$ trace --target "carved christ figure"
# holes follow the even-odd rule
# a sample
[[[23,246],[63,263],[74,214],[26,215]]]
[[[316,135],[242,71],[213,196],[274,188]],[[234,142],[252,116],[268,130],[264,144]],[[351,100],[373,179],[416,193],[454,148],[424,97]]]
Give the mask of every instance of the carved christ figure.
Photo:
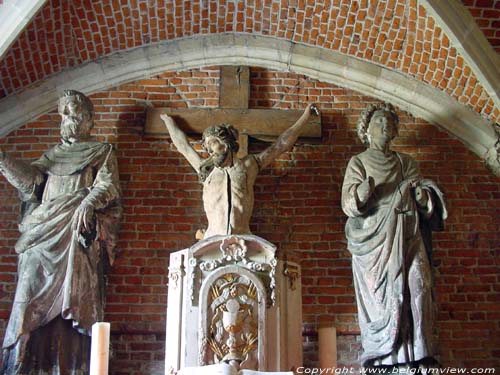
[[[342,188],[342,209],[348,217],[346,225],[346,236],[348,240],[348,248],[352,255],[352,263],[363,349],[363,366],[396,366],[414,363],[431,364],[436,353],[434,328],[435,312],[433,296],[430,258],[431,250],[431,230],[442,230],[442,225],[447,215],[442,193],[434,182],[422,178],[415,162],[410,156],[390,150],[390,143],[397,134],[398,117],[391,104],[371,105],[362,115],[358,127],[358,135],[368,147],[366,151],[351,158],[348,164]]]
[[[208,221],[208,227],[204,234],[204,239],[216,235],[241,234],[251,234],[249,225],[254,203],[254,184],[259,171],[266,167],[280,155],[290,149],[298,138],[302,129],[306,124],[312,112],[319,114],[316,108],[309,104],[296,123],[280,135],[275,143],[261,153],[254,155],[250,154],[242,158],[236,156],[239,146],[237,142],[238,138],[238,131],[230,125],[224,124],[207,128],[203,133],[202,138],[203,147],[209,156],[205,159],[200,156],[189,143],[185,135],[176,125],[173,119],[165,113],[161,115],[173,142],[179,151],[188,161],[198,174],[203,186],[203,202]]]
[[[88,374],[89,369],[91,325],[97,321],[102,321],[104,297],[104,268],[112,261],[118,223],[121,214],[119,182],[117,164],[113,148],[110,144],[97,142],[91,139],[90,132],[94,124],[93,104],[84,94],[68,89],[59,100],[59,112],[62,117],[61,128],[62,141],[33,163],[17,160],[0,150],[0,170],[5,177],[19,192],[22,203],[22,218],[19,227],[21,234],[15,248],[18,258],[18,281],[12,309],[3,344],[3,367],[0,374]]]

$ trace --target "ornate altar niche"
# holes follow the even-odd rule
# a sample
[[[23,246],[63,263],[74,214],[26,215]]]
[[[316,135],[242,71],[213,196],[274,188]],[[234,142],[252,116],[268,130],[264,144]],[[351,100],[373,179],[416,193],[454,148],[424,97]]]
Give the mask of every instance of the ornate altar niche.
[[[191,247],[171,254],[169,272],[165,373],[173,373],[183,368],[224,363],[232,364],[238,369],[248,369],[262,371],[286,371],[302,366],[302,339],[301,330],[302,316],[300,270],[297,264],[276,259],[276,246],[261,238],[253,235],[233,235],[229,236],[216,236],[203,240]]]

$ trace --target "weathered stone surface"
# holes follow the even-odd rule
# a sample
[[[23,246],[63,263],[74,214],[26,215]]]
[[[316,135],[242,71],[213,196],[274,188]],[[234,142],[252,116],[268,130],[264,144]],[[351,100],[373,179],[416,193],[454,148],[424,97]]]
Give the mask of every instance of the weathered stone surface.
[[[179,129],[172,117],[162,113],[161,117],[165,124],[172,140],[178,150],[188,161],[198,174],[203,186],[203,202],[208,221],[208,227],[201,237],[206,238],[216,235],[243,234],[250,234],[250,221],[253,209],[254,199],[254,184],[259,171],[269,165],[276,157],[290,149],[298,138],[303,128],[307,124],[312,111],[310,104],[296,123],[280,135],[272,145],[261,153],[254,155],[247,155],[242,158],[237,157],[238,148],[238,131],[230,125],[218,125],[207,128],[203,131],[203,145],[209,156],[206,160],[199,155],[189,143],[183,131]]]
[[[347,167],[342,189],[342,207],[348,218],[346,225],[348,248],[352,255],[352,263],[358,307],[358,314],[364,352],[363,366],[396,365],[425,361],[436,354],[436,340],[434,327],[435,309],[432,288],[431,263],[431,230],[441,230],[443,222],[447,215],[442,193],[435,183],[420,176],[416,163],[410,156],[390,150],[390,143],[397,134],[398,116],[391,105],[370,105],[362,115],[358,127],[358,134],[363,142],[370,146],[366,151],[351,158]]]
[[[30,373],[55,375],[64,374],[87,374],[89,370],[91,324],[103,320],[104,287],[104,268],[113,261],[117,227],[121,213],[119,180],[116,160],[113,148],[110,144],[95,142],[90,137],[90,131],[93,126],[93,106],[89,99],[79,92],[66,90],[59,103],[59,112],[62,116],[61,131],[62,141],[43,155],[40,159],[30,164],[14,159],[0,150],[0,170],[9,182],[19,191],[22,203],[21,235],[15,247],[19,257],[18,268],[18,282],[12,310],[3,345],[4,355],[3,374]]]

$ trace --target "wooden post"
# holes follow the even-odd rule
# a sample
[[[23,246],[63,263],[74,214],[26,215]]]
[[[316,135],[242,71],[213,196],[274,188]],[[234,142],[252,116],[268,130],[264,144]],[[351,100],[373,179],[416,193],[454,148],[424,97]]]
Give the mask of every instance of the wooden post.
[[[172,116],[179,128],[188,135],[200,135],[206,127],[227,123],[234,126],[240,133],[239,141],[240,149],[238,157],[244,157],[248,151],[248,136],[267,141],[271,141],[295,123],[302,114],[302,110],[248,109],[248,101],[250,90],[250,71],[249,67],[233,66],[222,66],[220,70],[220,90],[219,108],[148,108],[145,127],[145,135],[157,138],[167,138],[168,136],[165,126],[160,118],[162,112]],[[311,116],[308,124],[302,132],[299,139],[310,141],[321,138],[321,116]]]
[[[249,67],[243,66],[221,66],[220,71],[219,104],[220,108],[244,109],[248,109],[248,103],[250,91],[250,72]]]
[[[221,66],[220,71],[219,104],[220,108],[235,109],[248,109],[248,105],[250,82],[250,72],[249,67],[235,66]],[[248,134],[240,132],[238,141],[239,147],[237,157],[242,158],[248,154]]]

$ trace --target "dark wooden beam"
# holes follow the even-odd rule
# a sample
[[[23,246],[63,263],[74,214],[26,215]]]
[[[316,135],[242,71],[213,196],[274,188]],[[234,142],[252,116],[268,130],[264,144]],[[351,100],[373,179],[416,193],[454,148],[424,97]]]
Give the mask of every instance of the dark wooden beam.
[[[177,125],[187,134],[193,136],[201,134],[205,128],[224,123],[230,124],[239,130],[240,158],[246,154],[249,136],[266,141],[271,141],[296,122],[303,113],[299,110],[248,109],[248,103],[250,91],[250,68],[243,66],[224,66],[220,68],[219,103],[219,108],[204,109],[186,108],[179,109],[163,108],[152,108],[148,109],[144,135],[159,138],[168,138],[168,134],[159,114],[166,113],[173,117]],[[317,116],[311,116],[309,123],[302,133],[300,139],[305,140],[321,139],[321,118]]]
[[[219,104],[219,108],[248,109],[248,104],[250,92],[250,71],[249,67],[243,66],[222,66],[220,69]]]
[[[247,109],[221,109],[215,108],[211,109],[165,108],[148,108],[145,129],[145,135],[161,138],[168,138],[168,134],[165,126],[159,115],[165,113],[173,117],[176,123],[186,134],[191,135],[201,134],[206,127],[225,123],[229,123],[239,130],[240,134],[245,134],[260,139],[266,140],[274,138],[278,136],[297,121],[303,112],[299,110]],[[316,139],[321,138],[321,118],[317,116],[311,116],[309,123],[301,134],[301,139]]]

